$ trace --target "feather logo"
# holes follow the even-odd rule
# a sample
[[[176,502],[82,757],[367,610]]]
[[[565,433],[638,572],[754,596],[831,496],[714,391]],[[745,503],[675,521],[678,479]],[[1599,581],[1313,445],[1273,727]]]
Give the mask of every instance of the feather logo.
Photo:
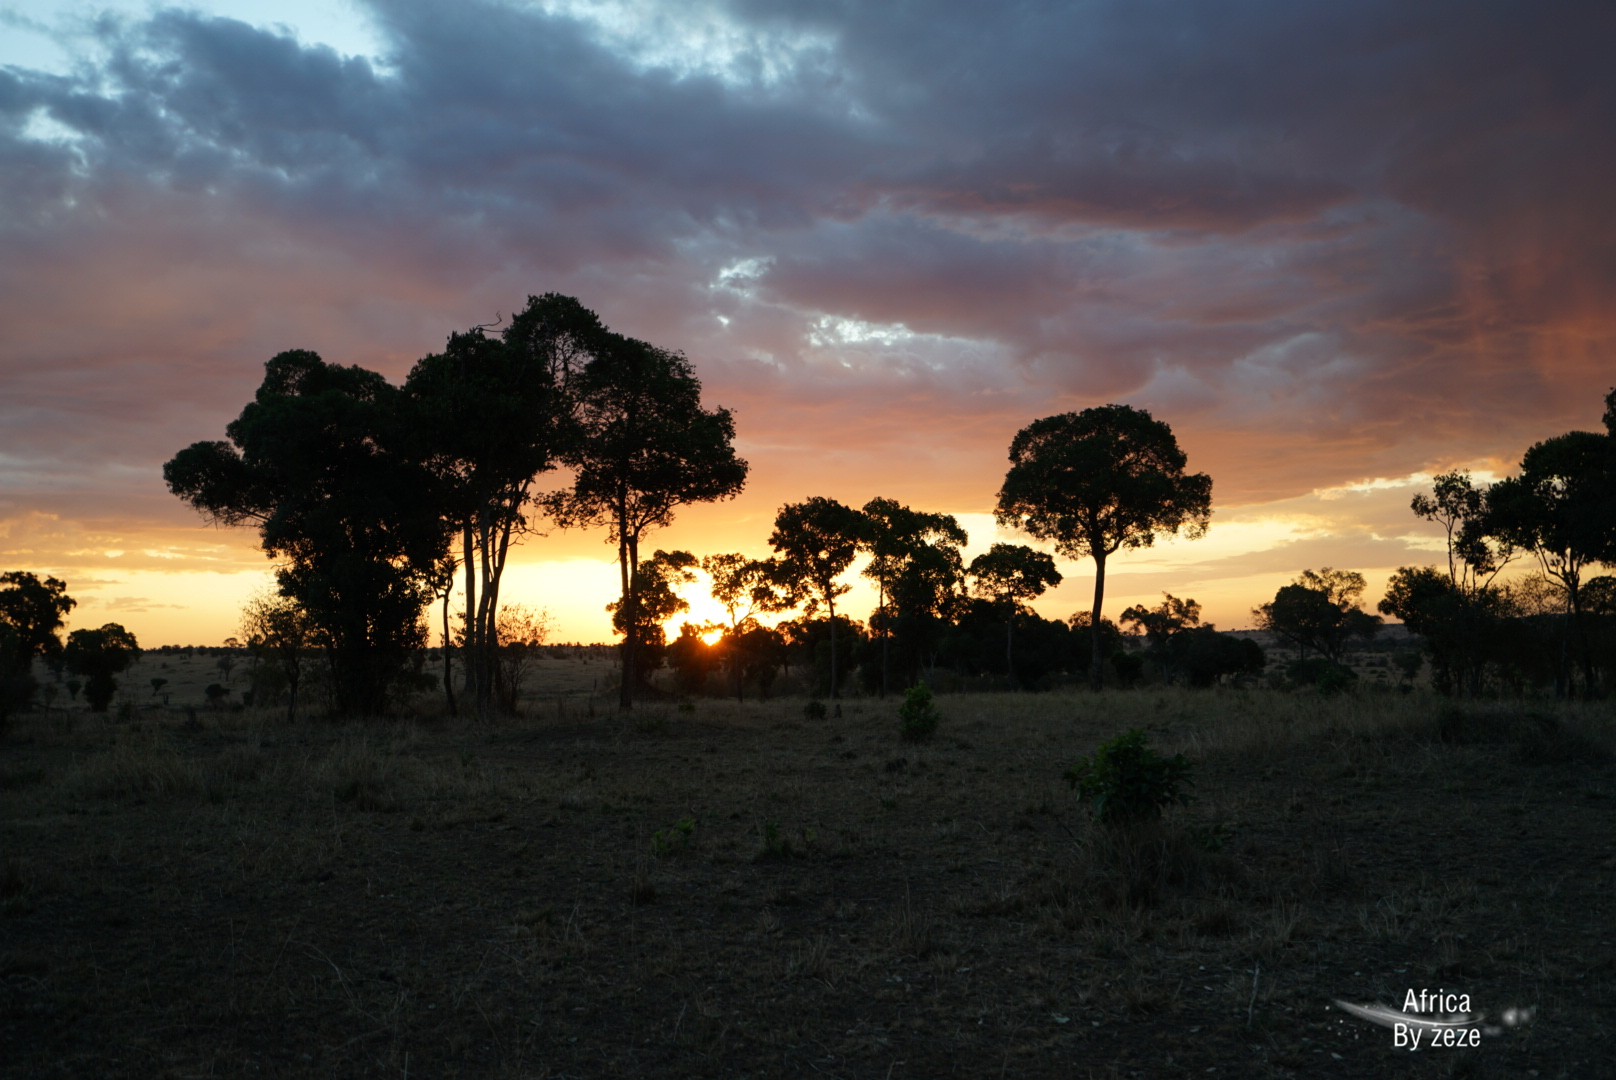
[[[1380,1003],[1362,1005],[1335,999],[1335,1005],[1351,1015],[1394,1030],[1394,1046],[1417,1051],[1423,1045],[1431,1047],[1463,1047],[1479,1045],[1482,1034],[1493,1036],[1531,1021],[1534,1009],[1512,1007],[1503,1011],[1497,1023],[1488,1023],[1485,1015],[1471,1012],[1469,995],[1409,991],[1401,1011]]]

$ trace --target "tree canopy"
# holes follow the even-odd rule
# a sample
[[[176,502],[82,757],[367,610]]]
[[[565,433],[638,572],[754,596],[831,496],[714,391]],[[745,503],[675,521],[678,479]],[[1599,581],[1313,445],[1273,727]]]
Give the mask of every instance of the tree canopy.
[[[622,606],[626,613],[620,706],[632,708],[636,649],[642,620],[632,613],[636,602],[633,579],[641,540],[650,529],[670,525],[677,507],[732,498],[743,489],[749,465],[734,452],[734,419],[729,409],[703,409],[700,383],[685,357],[631,338],[607,335],[576,379],[577,436],[564,457],[577,474],[572,488],[554,495],[548,506],[562,526],[594,526],[608,529],[608,542],[618,545]]]
[[[827,497],[813,497],[802,503],[785,505],[778,511],[769,543],[780,556],[777,573],[779,582],[800,598],[811,618],[823,603],[828,612],[830,641],[830,697],[839,697],[836,598],[847,593],[851,587],[836,581],[852,564],[867,525],[861,512]]]
[[[228,442],[195,442],[164,465],[169,490],[215,522],[230,525],[257,523],[265,554],[284,560],[275,572],[282,593],[298,602],[322,635],[332,665],[334,694],[341,712],[367,716],[385,711],[390,686],[425,636],[419,615],[426,597],[425,584],[447,548],[436,478],[424,464],[399,391],[376,372],[326,363],[312,351],[289,351],[270,359],[255,398],[226,429]]]
[[[1203,535],[1210,521],[1212,480],[1208,475],[1185,473],[1187,459],[1168,426],[1141,409],[1113,404],[1039,419],[1016,434],[1009,451],[1011,465],[997,498],[996,517],[1000,524],[1055,543],[1058,552],[1070,559],[1093,558],[1097,570],[1091,617],[1095,625],[1102,619],[1106,560],[1120,550],[1151,546],[1157,534],[1183,534],[1193,539]],[[1091,686],[1100,688],[1104,668],[1099,639],[1094,636],[1090,667]]]

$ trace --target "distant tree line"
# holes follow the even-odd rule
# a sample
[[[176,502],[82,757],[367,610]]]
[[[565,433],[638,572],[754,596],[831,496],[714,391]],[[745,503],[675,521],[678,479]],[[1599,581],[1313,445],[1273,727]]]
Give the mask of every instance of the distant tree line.
[[[1258,675],[1266,660],[1259,645],[1201,623],[1198,603],[1165,593],[1162,603],[1104,616],[1107,561],[1165,535],[1202,536],[1211,517],[1211,477],[1192,473],[1169,427],[1141,409],[1112,404],[1035,420],[1013,438],[996,520],[1096,569],[1092,605],[1066,620],[1043,619],[1029,604],[1063,579],[1050,553],[1001,542],[966,564],[958,519],[878,496],[857,509],[822,496],[781,507],[768,540],[771,558],[644,549],[682,506],[735,497],[749,469],[735,453],[733,414],[703,405],[700,383],[685,356],[610,331],[573,297],[535,296],[501,328],[471,327],[416,363],[400,386],[362,367],[331,364],[307,350],[279,353],[223,440],[192,443],[163,466],[169,489],[215,523],[254,526],[275,567],[276,588],[247,605],[241,645],[252,655],[255,683],[295,713],[313,678],[338,714],[381,715],[399,695],[438,686],[452,711],[482,716],[514,709],[523,669],[547,637],[546,620],[501,599],[510,552],[539,520],[603,530],[619,556],[619,595],[608,607],[620,644],[619,706],[627,709],[665,667],[677,691],[768,692],[781,675],[799,674],[832,699],[851,686],[884,696],[952,671],[957,677],[1031,689],[1063,678],[1128,686],[1147,678],[1199,687]],[[1448,565],[1400,568],[1379,607],[1422,638],[1437,689],[1463,695],[1550,685],[1561,695],[1605,693],[1616,678],[1616,578],[1591,575],[1591,567],[1616,563],[1616,390],[1610,393],[1603,433],[1572,432],[1527,450],[1518,476],[1479,489],[1465,473],[1444,474],[1412,510],[1446,530]],[[91,707],[105,708],[117,675],[140,653],[132,635],[116,624],[59,635],[71,601],[62,581],[17,571],[0,578],[0,715],[33,700],[35,658],[80,674]],[[1381,620],[1361,610],[1363,575],[1329,568],[1305,571],[1254,612],[1258,625],[1298,654],[1292,673],[1344,679],[1344,649],[1377,633]],[[688,606],[678,592],[703,572],[725,616],[713,625],[684,624],[671,642],[665,630]],[[878,602],[862,623],[837,607],[859,556]],[[1533,559],[1536,573],[1506,585],[1499,574],[1517,559]],[[442,645],[426,671],[430,607]],[[562,469],[571,484],[543,491],[540,480]]]

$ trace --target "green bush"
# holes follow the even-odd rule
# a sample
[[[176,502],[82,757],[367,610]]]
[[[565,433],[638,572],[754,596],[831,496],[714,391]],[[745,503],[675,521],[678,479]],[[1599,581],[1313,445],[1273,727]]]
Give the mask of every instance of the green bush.
[[[1316,657],[1291,662],[1286,669],[1287,678],[1299,686],[1316,686],[1320,693],[1327,696],[1338,693],[1350,687],[1357,679],[1357,673],[1350,667],[1322,657]]]
[[[908,689],[905,694],[905,699],[898,712],[902,737],[907,741],[918,741],[929,739],[936,731],[940,717],[934,705],[931,690],[926,684],[922,683]]]
[[[1099,746],[1093,756],[1080,760],[1062,776],[1079,794],[1097,820],[1111,825],[1159,819],[1163,808],[1174,803],[1187,804],[1192,798],[1180,788],[1192,784],[1193,764],[1180,753],[1169,759],[1162,758],[1146,745],[1147,738],[1143,730],[1133,729]]]

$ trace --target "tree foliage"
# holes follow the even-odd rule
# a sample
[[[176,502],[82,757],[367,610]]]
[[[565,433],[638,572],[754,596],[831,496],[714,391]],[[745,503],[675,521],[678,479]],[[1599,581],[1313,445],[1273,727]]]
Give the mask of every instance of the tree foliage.
[[[1096,623],[1102,618],[1106,560],[1121,550],[1151,546],[1158,534],[1204,535],[1211,515],[1211,477],[1184,472],[1187,460],[1168,426],[1145,411],[1122,405],[1108,405],[1040,419],[1017,433],[1009,450],[1011,465],[997,498],[996,517],[1000,524],[1055,543],[1058,552],[1070,559],[1093,558],[1097,572],[1091,617]],[[1103,659],[1096,637],[1090,659],[1090,683],[1096,690],[1102,685]]]
[[[1004,615],[1006,629],[1005,652],[1006,673],[1012,685],[1018,685],[1014,657],[1014,629],[1017,615],[1025,609],[1025,602],[1041,596],[1048,588],[1059,585],[1063,579],[1050,555],[1023,545],[994,543],[989,550],[973,559],[967,570],[973,594],[996,603]]]
[[[87,703],[94,712],[106,712],[117,690],[116,676],[140,658],[141,651],[134,635],[117,623],[108,623],[97,629],[75,630],[68,636],[63,655],[64,663],[68,670],[87,679],[84,688]]]
[[[862,573],[878,583],[879,605],[871,620],[871,628],[881,634],[881,693],[890,691],[890,653],[894,635],[898,638],[906,685],[915,683],[924,655],[935,652],[940,629],[963,585],[963,560],[960,550],[969,538],[952,515],[918,511],[886,498],[874,498],[862,508],[863,528],[859,543],[872,557]]]
[[[596,316],[573,298],[554,294],[528,297],[527,305],[496,338],[480,327],[451,335],[443,352],[419,359],[404,383],[418,455],[434,477],[445,531],[459,535],[459,556],[436,576],[436,592],[447,606],[456,560],[464,574],[465,608],[462,633],[467,662],[466,679],[474,711],[485,718],[499,699],[513,700],[514,688],[503,685],[498,618],[501,584],[513,540],[527,529],[531,486],[537,476],[556,467],[575,439],[570,382],[602,346],[606,335]]]
[[[700,383],[685,357],[636,340],[610,334],[576,379],[578,437],[564,458],[576,471],[574,486],[550,499],[550,510],[563,526],[603,526],[618,550],[625,632],[620,706],[631,709],[640,661],[637,657],[640,630],[648,624],[633,610],[639,602],[633,585],[641,540],[649,530],[671,524],[676,507],[733,498],[743,488],[749,466],[733,451],[734,423],[730,410],[702,408]]]
[[[785,505],[778,511],[769,544],[779,554],[775,579],[802,603],[810,620],[823,604],[827,612],[829,644],[829,693],[833,699],[839,696],[840,651],[835,600],[851,589],[837,580],[852,564],[867,526],[863,514],[831,498],[815,497],[802,503]]]
[[[77,603],[66,594],[66,582],[48,575],[42,582],[34,572],[12,571],[0,575],[0,722],[12,712],[27,707],[37,687],[31,672],[34,657],[53,659],[62,655],[63,644],[58,632],[64,624],[62,619]]]
[[[275,573],[282,593],[298,602],[319,632],[329,655],[338,710],[347,714],[372,715],[385,711],[390,688],[425,639],[420,617],[427,582],[446,549],[435,478],[422,462],[399,391],[376,372],[328,364],[313,352],[291,350],[271,359],[255,398],[227,428],[228,442],[196,442],[163,466],[169,489],[217,524],[258,524],[264,552],[283,561]]]
[[[656,550],[651,558],[638,563],[629,589],[622,599],[607,604],[605,609],[611,613],[614,631],[628,639],[632,637],[640,646],[635,653],[637,667],[623,673],[625,678],[634,678],[642,685],[647,685],[650,673],[662,665],[666,646],[664,624],[679,613],[688,610],[689,605],[676,591],[676,586],[695,582],[697,578],[693,571],[699,564],[695,556],[688,552]]]
[[[1273,600],[1253,610],[1258,626],[1297,648],[1303,656],[1313,651],[1333,662],[1338,662],[1347,643],[1354,638],[1368,639],[1378,632],[1382,620],[1363,611],[1358,602],[1367,584],[1362,573],[1326,568],[1320,571],[1304,570],[1295,582],[1280,589]]]
[[[295,719],[299,693],[308,664],[308,654],[318,643],[317,632],[306,611],[293,598],[273,593],[263,593],[249,599],[243,610],[241,629],[248,650],[259,662],[261,673],[272,673],[266,678],[255,679],[255,699],[262,703],[267,699],[264,690],[271,686],[284,689],[287,695],[287,719],[289,723]]]

